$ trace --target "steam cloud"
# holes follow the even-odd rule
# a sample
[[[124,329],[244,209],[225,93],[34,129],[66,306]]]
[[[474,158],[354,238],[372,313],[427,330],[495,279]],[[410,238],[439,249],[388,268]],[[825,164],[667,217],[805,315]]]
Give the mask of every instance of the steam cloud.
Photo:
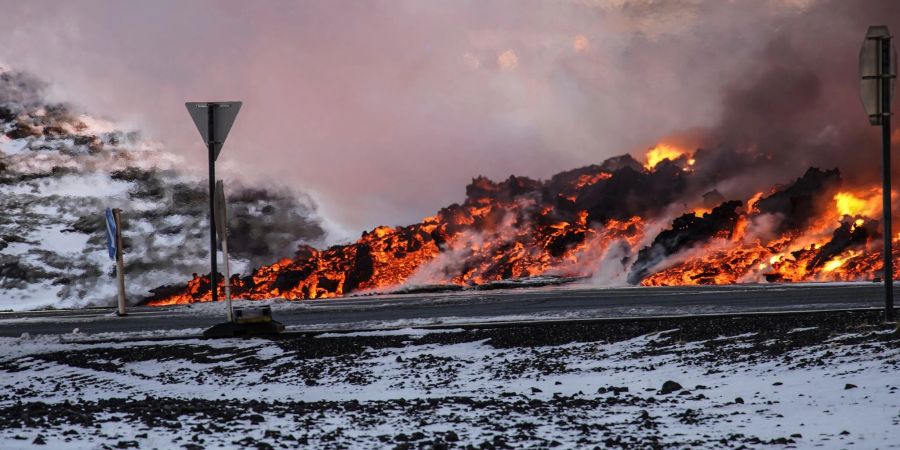
[[[234,0],[182,2],[172,0],[141,3],[106,1],[53,4],[52,9],[35,2],[5,2],[0,15],[0,60],[52,80],[51,91],[58,97],[131,122],[199,166],[204,155],[182,105],[185,100],[240,99],[246,104],[223,154],[223,169],[252,183],[278,181],[314,194],[323,211],[351,235],[379,224],[408,224],[463,196],[461,189],[476,173],[503,180],[509,173],[544,178],[561,170],[598,162],[625,151],[640,152],[663,138],[705,148],[727,148],[735,156],[752,147],[772,156],[770,160],[721,159],[709,172],[733,170],[738,164],[752,163],[769,170],[753,172],[754,181],[733,178],[717,187],[727,198],[745,198],[762,172],[772,182],[790,178],[807,167],[840,167],[849,184],[877,178],[877,134],[867,125],[857,98],[856,57],[866,26],[881,23],[900,31],[900,4],[893,1],[808,0],[723,2],[717,0],[537,2],[506,0],[474,2],[353,1],[253,3]]]

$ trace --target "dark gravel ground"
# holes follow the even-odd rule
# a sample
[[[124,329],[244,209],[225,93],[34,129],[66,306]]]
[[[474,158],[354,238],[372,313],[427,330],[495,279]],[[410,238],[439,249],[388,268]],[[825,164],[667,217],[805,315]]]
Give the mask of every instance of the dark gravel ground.
[[[889,448],[892,444],[861,424],[859,430],[833,429],[843,403],[854,411],[871,411],[873,422],[900,426],[900,383],[898,379],[900,338],[894,326],[880,324],[880,313],[859,311],[734,317],[714,317],[552,324],[405,334],[302,335],[270,340],[235,340],[231,346],[220,341],[138,342],[131,345],[81,343],[44,345],[35,351],[0,352],[0,448],[89,448],[399,448],[685,448],[832,447]],[[819,426],[814,417],[804,420],[805,408],[818,408]],[[834,382],[833,393],[821,394],[819,384]],[[766,392],[749,383],[766,376]],[[882,385],[869,382],[885,373]]]

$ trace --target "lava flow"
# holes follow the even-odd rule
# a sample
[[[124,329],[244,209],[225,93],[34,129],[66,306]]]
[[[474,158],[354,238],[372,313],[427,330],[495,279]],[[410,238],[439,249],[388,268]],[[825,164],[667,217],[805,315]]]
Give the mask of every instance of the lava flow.
[[[845,189],[838,169],[809,168],[802,176],[785,184],[748,193],[745,198],[728,198],[715,188],[725,177],[719,163],[724,159],[752,160],[761,156],[701,150],[691,152],[663,143],[649,150],[643,164],[628,155],[611,158],[601,164],[562,172],[545,181],[513,176],[499,183],[480,176],[467,186],[465,202],[447,207],[411,226],[379,227],[364,233],[356,242],[320,250],[301,245],[294,256],[231,279],[233,297],[248,299],[310,299],[343,296],[352,292],[379,291],[418,286],[468,286],[545,276],[566,279],[591,277],[597,284],[667,285],[850,280],[872,280],[880,277],[880,191],[876,189]],[[146,304],[159,305],[210,301],[209,277],[196,275],[186,284],[156,288]]]

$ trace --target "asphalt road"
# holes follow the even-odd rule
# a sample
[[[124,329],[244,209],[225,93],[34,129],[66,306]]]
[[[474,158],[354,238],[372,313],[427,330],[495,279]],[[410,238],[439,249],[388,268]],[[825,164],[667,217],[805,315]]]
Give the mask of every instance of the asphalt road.
[[[556,287],[494,291],[472,291],[438,294],[417,294],[300,301],[271,301],[275,319],[285,324],[289,331],[336,329],[368,329],[441,324],[461,324],[534,320],[562,320],[747,313],[866,308],[883,306],[883,286],[876,284],[849,284],[761,285],[613,288]],[[126,317],[116,317],[113,308],[0,313],[0,336],[10,336],[72,333],[75,329],[84,334],[127,332],[152,332],[162,330],[180,330],[185,333],[198,332],[224,320],[224,304],[198,304],[189,306],[161,307],[133,307]]]

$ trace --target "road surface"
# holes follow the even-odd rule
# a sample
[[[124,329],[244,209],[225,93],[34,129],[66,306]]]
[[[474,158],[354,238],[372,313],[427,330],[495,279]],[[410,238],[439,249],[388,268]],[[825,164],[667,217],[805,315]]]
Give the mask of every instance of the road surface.
[[[336,329],[366,329],[443,324],[460,324],[533,320],[563,320],[795,311],[866,308],[883,306],[882,285],[868,283],[841,284],[763,285],[658,287],[611,288],[563,287],[384,296],[356,297],[329,300],[271,301],[275,319],[285,324],[289,331]],[[183,333],[194,334],[224,320],[224,305],[207,303],[188,306],[156,307],[132,307],[127,317],[116,317],[113,307],[87,309],[0,313],[0,336],[10,336],[72,333],[76,329],[82,334],[153,332],[164,330],[179,330]]]

